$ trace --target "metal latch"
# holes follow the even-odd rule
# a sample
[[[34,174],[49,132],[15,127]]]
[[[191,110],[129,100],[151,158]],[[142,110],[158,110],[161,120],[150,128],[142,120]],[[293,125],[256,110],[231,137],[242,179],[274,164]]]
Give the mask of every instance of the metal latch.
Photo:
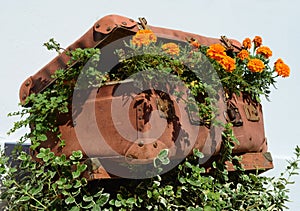
[[[244,107],[245,113],[248,120],[251,121],[256,122],[260,120],[260,118],[258,114],[257,108],[252,104],[245,104]]]
[[[238,109],[234,104],[230,103],[229,102],[228,107],[226,112],[224,112],[224,115],[227,120],[228,121],[232,123],[234,127],[235,126],[242,126],[243,124],[243,122],[240,114]]]
[[[143,29],[148,29],[147,24],[147,22],[145,18],[143,17],[139,17],[141,18],[138,18]]]

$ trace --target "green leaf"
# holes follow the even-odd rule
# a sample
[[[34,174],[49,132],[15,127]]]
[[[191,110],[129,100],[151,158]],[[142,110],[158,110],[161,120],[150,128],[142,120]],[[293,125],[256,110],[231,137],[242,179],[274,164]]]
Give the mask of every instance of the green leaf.
[[[115,200],[115,204],[113,204],[117,207],[121,207],[122,205],[122,204],[119,200]]]
[[[81,151],[79,150],[77,151],[73,151],[72,153],[72,157],[73,155],[74,159],[79,160],[83,157],[83,155]]]
[[[73,172],[72,173],[72,178],[74,179],[78,178],[81,174],[81,172],[77,171]]]
[[[199,151],[199,150],[195,148],[194,150],[193,148],[193,153],[196,157],[201,158],[205,157],[204,156],[203,153]]]
[[[164,149],[160,151],[158,155],[158,157],[160,160],[166,158],[168,156],[169,150],[168,149]]]
[[[81,172],[81,173],[85,171],[87,167],[87,165],[85,164],[78,164],[77,167],[77,171]]]
[[[134,205],[132,204],[136,203],[136,199],[132,197],[128,199],[127,198],[126,203],[129,204]]]
[[[47,136],[45,134],[41,134],[38,136],[38,140],[42,141],[46,141],[47,140]]]
[[[83,201],[88,202],[92,201],[93,199],[93,197],[92,196],[88,196],[84,195],[83,197]]]
[[[152,192],[149,190],[147,190],[147,196],[148,198],[152,198]]]
[[[92,211],[100,211],[101,209],[99,205],[98,204],[94,204],[91,210]]]
[[[67,204],[71,204],[75,202],[75,198],[71,196],[69,196],[69,197],[65,199],[65,203]]]
[[[43,184],[40,184],[37,188],[33,188],[30,192],[31,195],[36,195],[42,191],[43,189]]]
[[[71,208],[70,211],[80,211],[80,208],[76,206],[75,206]]]
[[[101,194],[101,195],[99,199],[97,199],[96,204],[100,206],[101,207],[105,205],[108,201],[110,196],[108,193],[105,193]]]
[[[21,202],[25,202],[31,199],[30,198],[29,196],[28,196],[23,196],[17,200]]]

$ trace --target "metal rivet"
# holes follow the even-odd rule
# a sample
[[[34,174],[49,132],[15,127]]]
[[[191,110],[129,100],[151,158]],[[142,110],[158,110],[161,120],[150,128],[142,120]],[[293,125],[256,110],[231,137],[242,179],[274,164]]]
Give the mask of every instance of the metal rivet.
[[[30,81],[26,81],[25,86],[29,86],[30,85]]]
[[[127,23],[126,22],[122,22],[122,25],[127,25]]]
[[[142,120],[144,118],[141,116],[137,118],[140,120]]]
[[[142,141],[141,140],[138,144],[139,148],[140,147],[144,146],[144,142]]]
[[[139,127],[139,131],[142,131],[143,129],[143,127]]]
[[[111,27],[108,27],[107,26],[106,31],[110,31],[111,29]]]
[[[95,26],[97,28],[101,27],[99,26],[101,25],[97,23]]]
[[[142,111],[142,109],[140,108],[138,108],[138,111]]]
[[[22,100],[25,100],[27,96],[28,95],[24,94],[23,93]]]

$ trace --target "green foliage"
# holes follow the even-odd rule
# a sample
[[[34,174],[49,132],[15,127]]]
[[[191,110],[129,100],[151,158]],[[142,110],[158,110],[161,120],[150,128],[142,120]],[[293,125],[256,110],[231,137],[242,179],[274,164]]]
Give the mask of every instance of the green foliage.
[[[0,172],[2,176],[2,184],[5,192],[1,194],[1,198],[7,202],[7,210],[74,210],[91,209],[98,210],[109,200],[109,194],[103,192],[101,188],[93,193],[88,190],[88,183],[86,179],[82,177],[82,173],[86,170],[87,166],[81,163],[82,153],[79,151],[74,151],[69,160],[65,155],[60,156],[56,156],[48,149],[41,148],[37,156],[42,162],[36,162],[31,159],[33,158],[24,152],[21,152],[17,160],[22,162],[16,167],[9,167],[10,165],[6,156],[1,153],[0,164]]]
[[[57,116],[69,113],[72,94],[74,89],[87,89],[101,86],[104,81],[122,80],[135,73],[147,70],[152,73],[143,75],[145,83],[164,79],[164,76],[174,75],[174,80],[170,79],[166,81],[170,86],[176,84],[176,77],[183,81],[190,90],[193,97],[197,99],[197,104],[193,103],[191,99],[184,99],[181,92],[176,92],[177,96],[187,104],[192,111],[197,106],[199,110],[199,117],[207,124],[221,124],[214,120],[213,98],[217,96],[218,76],[213,74],[214,69],[209,67],[210,62],[200,51],[194,50],[187,46],[183,48],[178,56],[169,56],[160,49],[151,44],[144,48],[136,47],[131,44],[127,45],[128,53],[121,50],[116,52],[123,65],[114,69],[109,73],[98,71],[98,65],[100,58],[99,49],[77,49],[66,54],[70,56],[70,61],[66,70],[57,70],[53,77],[51,88],[37,94],[31,94],[26,101],[27,108],[11,114],[23,117],[20,121],[16,122],[10,132],[11,133],[22,127],[30,127],[31,131],[22,137],[21,143],[27,139],[31,140],[31,149],[37,152],[36,157],[39,161],[34,160],[31,156],[17,150],[15,152],[15,160],[20,162],[17,166],[12,167],[9,159],[1,150],[0,163],[0,172],[3,190],[0,197],[7,202],[6,210],[175,210],[205,211],[222,210],[283,210],[288,199],[288,192],[287,185],[291,184],[290,178],[297,173],[300,157],[300,147],[295,148],[296,159],[289,162],[286,172],[278,178],[272,178],[246,173],[239,163],[240,157],[232,156],[232,150],[237,141],[233,133],[231,124],[224,125],[223,137],[220,155],[212,164],[212,168],[209,174],[200,164],[199,160],[203,157],[202,153],[195,149],[193,155],[185,159],[180,165],[163,175],[159,176],[159,172],[170,162],[167,149],[161,151],[153,161],[154,166],[157,170],[156,176],[150,179],[140,180],[123,180],[88,182],[83,175],[87,168],[83,161],[83,155],[81,151],[74,151],[71,156],[56,155],[48,148],[43,148],[39,145],[47,140],[47,136],[49,132],[57,135],[61,147],[65,147],[65,141],[61,137],[58,128]],[[60,52],[60,45],[52,40],[44,46]],[[226,169],[226,162],[233,162],[237,171],[230,174]],[[75,84],[78,78],[85,83]],[[206,46],[202,46],[200,50],[205,50]],[[86,62],[90,64],[86,69]],[[223,83],[230,83],[224,79]],[[204,67],[206,71],[201,72]]]

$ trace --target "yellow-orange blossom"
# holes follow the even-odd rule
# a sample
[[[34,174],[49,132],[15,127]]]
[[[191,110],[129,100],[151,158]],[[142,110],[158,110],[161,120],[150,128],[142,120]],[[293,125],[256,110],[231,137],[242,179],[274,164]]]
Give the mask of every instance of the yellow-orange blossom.
[[[147,46],[148,45],[152,42],[156,42],[157,41],[157,37],[156,36],[151,30],[146,29],[144,30],[140,30],[133,36],[132,40],[132,44],[137,46],[140,47],[143,45]]]
[[[284,77],[288,77],[290,74],[290,70],[289,66],[284,63],[282,59],[279,58],[275,63],[274,67],[276,72],[279,74],[277,75]]]
[[[174,43],[167,43],[163,45],[162,44],[162,49],[167,53],[171,55],[179,55],[180,50],[178,45]]]
[[[262,72],[264,70],[265,66],[263,62],[259,59],[250,59],[247,65],[248,69],[252,72]]]
[[[217,61],[226,71],[231,73],[232,72],[234,71],[236,67],[235,64],[235,60],[227,55],[225,51],[227,49],[220,44],[212,44],[207,51],[207,56],[208,56],[213,59]]]

